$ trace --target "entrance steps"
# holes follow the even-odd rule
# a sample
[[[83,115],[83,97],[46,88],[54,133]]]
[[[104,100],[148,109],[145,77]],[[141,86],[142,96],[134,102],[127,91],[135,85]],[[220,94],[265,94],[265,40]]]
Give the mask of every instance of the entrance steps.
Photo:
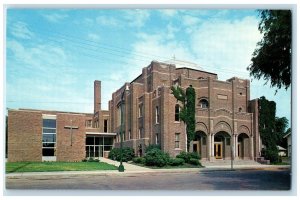
[[[231,160],[216,160],[212,161],[200,161],[203,166],[230,166],[231,164]],[[234,160],[233,163],[233,165],[238,166],[236,165],[245,166],[254,166],[261,165],[261,164],[253,160]]]

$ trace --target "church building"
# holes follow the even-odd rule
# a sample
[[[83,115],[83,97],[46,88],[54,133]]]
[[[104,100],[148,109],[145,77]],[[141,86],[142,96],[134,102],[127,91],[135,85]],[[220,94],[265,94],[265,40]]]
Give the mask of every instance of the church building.
[[[101,81],[94,81],[94,114],[26,109],[8,109],[8,161],[79,161],[91,157],[107,157],[110,150],[115,147],[119,148],[122,140],[124,147],[130,147],[134,149],[137,156],[144,155],[146,147],[151,144],[159,145],[163,151],[167,152],[174,157],[182,151],[187,151],[186,144],[185,124],[179,118],[181,106],[174,97],[171,90],[171,86],[181,86],[184,90],[188,87],[193,87],[196,93],[195,112],[196,123],[195,136],[190,145],[190,151],[199,153],[202,160],[214,161],[235,158],[233,159],[255,160],[260,157],[261,145],[258,127],[258,100],[250,100],[250,84],[249,80],[233,77],[225,81],[218,80],[217,74],[187,67],[177,67],[173,64],[152,61],[149,66],[142,69],[142,73],[131,82],[127,82],[113,93],[107,110],[101,110]]]

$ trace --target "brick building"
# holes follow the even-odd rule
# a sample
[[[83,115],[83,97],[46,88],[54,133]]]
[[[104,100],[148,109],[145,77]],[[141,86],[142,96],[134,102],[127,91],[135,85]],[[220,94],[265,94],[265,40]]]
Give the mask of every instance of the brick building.
[[[148,144],[158,144],[165,151],[174,156],[182,151],[186,151],[186,140],[184,123],[179,120],[180,106],[171,93],[170,86],[177,85],[187,89],[190,85],[196,90],[196,132],[194,140],[190,146],[190,151],[198,152],[203,160],[230,159],[232,152],[235,159],[254,159],[260,156],[260,138],[258,130],[258,100],[250,100],[250,81],[234,77],[225,81],[218,80],[217,74],[189,68],[178,68],[174,65],[154,61],[148,66],[142,69],[142,74],[131,82],[124,85],[112,94],[112,98],[109,102],[109,111],[101,110],[101,81],[94,81],[94,113],[90,114],[53,111],[31,110],[26,109],[8,111],[8,161],[35,160],[79,161],[87,157],[97,157],[106,156],[112,146],[120,147],[121,135],[121,113],[123,113],[124,122],[122,127],[124,146],[135,148],[136,155],[143,155]]]

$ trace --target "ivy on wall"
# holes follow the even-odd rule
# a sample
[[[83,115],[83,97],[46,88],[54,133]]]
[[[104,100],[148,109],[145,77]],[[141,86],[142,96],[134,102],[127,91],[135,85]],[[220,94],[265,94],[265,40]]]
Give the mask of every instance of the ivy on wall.
[[[190,146],[190,142],[194,139],[195,129],[195,90],[191,85],[186,89],[186,93],[181,87],[177,86],[178,87],[173,86],[171,87],[172,93],[177,100],[177,101],[181,102],[181,109],[179,114],[180,120],[181,120],[186,124],[187,144],[187,150],[189,153]]]

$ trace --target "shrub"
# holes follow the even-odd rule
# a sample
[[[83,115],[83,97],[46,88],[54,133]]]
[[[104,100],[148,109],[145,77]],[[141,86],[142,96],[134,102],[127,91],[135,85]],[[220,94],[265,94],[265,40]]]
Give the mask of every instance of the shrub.
[[[170,158],[168,164],[172,166],[176,166],[183,165],[185,161],[183,160],[185,159],[179,158]]]
[[[162,146],[155,144],[151,144],[147,146],[145,150],[145,154],[146,153],[151,150],[154,149],[159,149],[160,151],[161,147]]]
[[[98,159],[93,158],[89,157],[91,158],[87,159],[86,158],[81,161],[83,162],[100,162],[100,160]]]
[[[170,158],[169,154],[164,152],[159,149],[153,148],[146,153],[145,158],[145,165],[150,166],[155,166],[162,167],[168,164],[168,162]]]
[[[191,158],[188,163],[193,165],[200,166],[201,165],[199,161],[199,159],[197,159]]]
[[[275,163],[279,162],[278,150],[276,149],[271,150],[273,149],[266,149],[265,152],[265,157],[268,161],[269,159],[271,163]]]
[[[189,163],[190,158],[191,159],[195,159],[200,160],[200,157],[198,153],[194,152],[187,152],[181,151],[183,152],[179,152],[181,153],[175,157],[178,158],[184,159],[185,163]]]
[[[134,163],[143,164],[145,164],[145,158],[143,157],[136,157],[132,159]]]
[[[132,148],[126,147],[124,148],[123,149],[123,161],[126,162],[132,160],[132,159],[134,156],[134,149]],[[120,161],[121,159],[121,149],[119,148],[113,148],[109,153],[108,159],[109,157],[110,159]]]
[[[118,148],[113,148],[109,153],[108,158],[114,160],[120,160],[120,149]]]

